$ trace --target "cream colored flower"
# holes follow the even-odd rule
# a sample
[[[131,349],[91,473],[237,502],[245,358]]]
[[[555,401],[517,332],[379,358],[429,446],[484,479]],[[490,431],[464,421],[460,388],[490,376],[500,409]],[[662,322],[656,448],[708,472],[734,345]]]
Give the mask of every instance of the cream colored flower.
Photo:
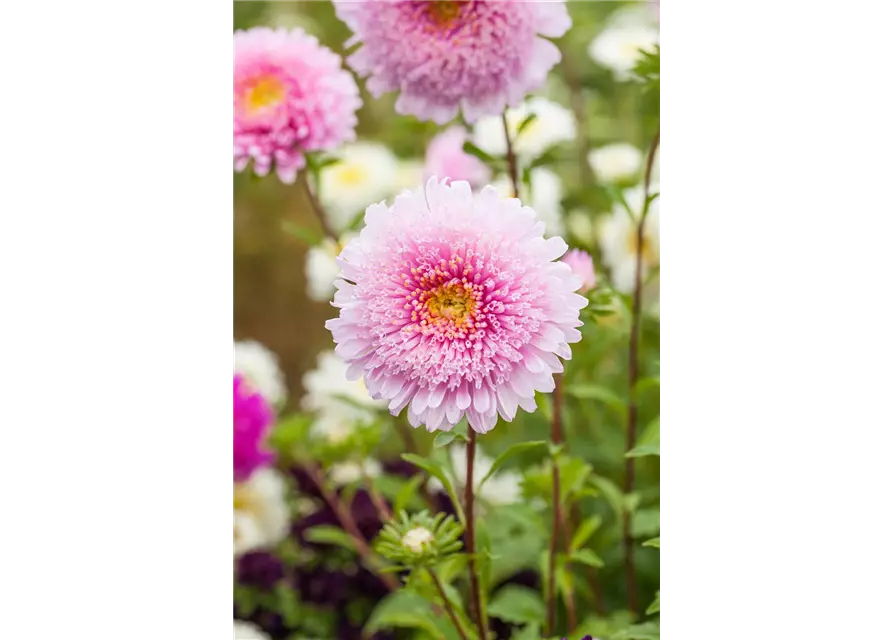
[[[269,636],[261,631],[256,625],[244,621],[234,620],[234,640],[271,640]]]
[[[513,150],[520,160],[527,161],[538,157],[549,148],[560,143],[574,140],[576,136],[576,122],[572,112],[559,104],[542,97],[532,97],[517,108],[509,109],[506,115],[513,141]],[[482,150],[494,156],[504,156],[506,152],[504,125],[501,116],[489,116],[479,120],[474,126],[472,142]],[[535,114],[535,119],[527,125],[521,133],[516,133],[521,124],[531,114]]]
[[[288,535],[289,515],[285,497],[286,485],[283,479],[276,471],[267,468],[255,471],[247,481],[234,484],[234,556],[239,556],[249,551],[274,547]]]
[[[503,471],[495,474],[489,478],[480,492],[475,494],[486,502],[494,505],[509,504],[517,502],[521,499],[521,475],[513,471]],[[464,446],[453,446],[448,449],[454,474],[454,485],[458,494],[463,495],[467,473],[466,452]],[[475,488],[489,471],[494,461],[479,449],[476,453],[472,475]],[[429,486],[436,491],[443,488],[440,482],[432,478],[429,482]]]
[[[602,221],[598,229],[598,234],[604,263],[610,268],[612,282],[617,290],[623,293],[630,293],[634,290],[637,243],[636,225],[630,218],[626,210],[618,203],[610,215]],[[642,253],[643,259],[642,280],[646,279],[651,270],[660,265],[659,197],[651,203],[644,228]],[[641,215],[644,195],[641,186],[624,192],[625,200],[637,217]],[[658,192],[660,185],[653,185],[652,193]]]
[[[275,353],[257,341],[251,340],[234,342],[234,372],[241,374],[249,385],[263,396],[271,405],[280,405],[286,398],[286,389],[284,377],[279,367],[278,358]]]
[[[320,197],[332,224],[339,232],[344,230],[354,219],[370,205],[391,196],[398,173],[398,160],[389,148],[383,144],[371,142],[359,142],[343,146],[336,155],[341,159],[338,163],[325,167],[321,172]]]
[[[534,209],[538,219],[546,223],[545,236],[563,236],[565,232],[561,211],[561,201],[563,197],[563,186],[557,174],[543,167],[537,167],[531,171],[531,189],[527,188],[523,183],[519,184],[521,191],[520,198],[523,204]],[[514,192],[508,175],[502,175],[492,183],[502,197],[512,197]]]
[[[429,545],[434,541],[434,537],[431,531],[423,527],[417,527],[407,532],[403,537],[401,542],[404,547],[415,553],[420,553]]]
[[[367,459],[362,464],[355,462],[346,462],[334,464],[328,469],[329,478],[337,485],[342,486],[357,482],[367,476],[371,478],[380,476],[382,472],[381,464],[377,460],[371,459]]]
[[[613,183],[622,182],[639,179],[642,170],[643,154],[638,148],[628,143],[621,142],[607,145],[591,150],[588,155],[588,161],[597,179],[602,182]]]
[[[599,34],[595,38],[588,47],[588,53],[593,60],[603,66],[613,71],[616,78],[621,81],[626,81],[632,79],[632,71],[642,55],[640,50],[651,51],[659,42],[659,29],[653,23],[630,21],[617,21],[611,24]]]

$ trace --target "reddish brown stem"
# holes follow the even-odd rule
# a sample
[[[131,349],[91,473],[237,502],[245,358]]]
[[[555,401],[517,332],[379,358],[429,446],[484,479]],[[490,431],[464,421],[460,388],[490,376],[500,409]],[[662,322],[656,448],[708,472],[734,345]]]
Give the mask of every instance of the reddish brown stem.
[[[518,198],[520,193],[518,183],[518,175],[517,160],[513,148],[506,111],[502,113],[502,119],[506,143],[506,155],[510,179],[513,190],[513,197]]]
[[[393,515],[387,503],[378,491],[369,475],[363,470],[363,477],[366,488],[371,500],[376,508],[379,518],[382,522],[386,522],[392,519]]]
[[[466,523],[465,532],[465,545],[469,558],[469,567],[471,598],[471,613],[476,622],[481,640],[487,640],[487,627],[484,620],[477,570],[474,523],[474,483],[473,474],[476,444],[476,433],[469,424],[468,431],[468,441],[466,447],[466,461],[467,469],[465,487],[465,516]]]
[[[629,376],[629,395],[627,411],[627,426],[626,451],[634,448],[636,440],[637,407],[634,390],[638,380],[639,340],[641,317],[643,243],[645,223],[647,216],[651,174],[655,154],[659,144],[660,135],[658,130],[652,143],[647,161],[644,183],[645,196],[643,208],[636,230],[636,249],[635,282],[633,297],[632,320],[628,362]],[[631,530],[631,513],[624,509],[623,520],[623,535],[628,609],[635,615],[637,614],[637,602],[634,551],[634,542]],[[635,469],[634,458],[626,458],[624,492],[628,495],[633,491],[635,484]]]
[[[337,243],[339,239],[337,234],[331,226],[320,202],[313,190],[309,182],[307,171],[305,170],[300,172],[300,179],[312,208],[326,235]]]
[[[326,484],[322,469],[312,464],[309,469],[309,474],[319,488],[324,499],[335,513],[343,529],[350,535],[359,554],[370,569],[377,571],[379,564],[374,553],[368,545],[350,511],[339,498]],[[389,590],[394,591],[399,588],[399,584],[392,574],[378,572],[378,576]]]
[[[447,596],[446,592],[441,582],[434,571],[428,568],[428,573],[444,602],[444,606],[447,614],[460,636],[462,640],[469,640],[467,635],[457,616],[453,607]]]

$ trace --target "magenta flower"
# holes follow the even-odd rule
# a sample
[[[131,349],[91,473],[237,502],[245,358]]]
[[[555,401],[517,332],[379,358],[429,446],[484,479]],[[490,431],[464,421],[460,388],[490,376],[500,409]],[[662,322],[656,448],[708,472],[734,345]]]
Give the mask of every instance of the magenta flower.
[[[233,443],[234,461],[234,480],[240,482],[248,479],[256,469],[270,465],[275,458],[273,452],[264,449],[265,440],[273,420],[272,411],[263,396],[249,388],[240,374],[234,374],[234,439]]]
[[[560,37],[570,28],[571,22],[564,1],[527,2],[522,0],[429,1],[423,0],[334,0],[336,14],[355,33],[347,45],[363,41],[363,46],[348,58],[348,63],[362,77],[369,77],[367,88],[375,98],[392,91],[400,91],[396,104],[397,112],[444,124],[455,117],[461,108],[466,120],[471,123],[482,116],[501,113],[507,106],[517,106],[526,94],[542,86],[550,69],[560,61],[561,55],[555,44],[539,36]]]
[[[491,172],[487,165],[476,157],[466,153],[462,148],[469,136],[462,126],[454,126],[437,135],[430,143],[426,152],[425,165],[425,177],[438,176],[453,180],[467,181],[475,188],[481,187],[489,181]]]
[[[569,265],[573,273],[580,277],[582,284],[579,291],[584,294],[595,288],[597,283],[592,256],[585,251],[578,249],[573,249],[564,255],[562,261]]]
[[[529,412],[535,411],[534,391],[549,392],[554,389],[553,374],[564,370],[558,357],[571,358],[569,343],[581,340],[579,311],[588,301],[574,292],[581,284],[568,265],[556,260],[568,249],[561,237],[543,238],[544,224],[536,220],[534,211],[516,199],[504,199],[490,186],[475,194],[468,183],[431,180],[423,187],[400,194],[391,208],[380,202],[367,208],[363,232],[346,246],[338,259],[341,271],[334,302],[341,314],[326,323],[337,344],[335,351],[350,364],[346,376],[354,381],[362,376],[373,399],[387,399],[393,416],[408,406],[408,418],[414,428],[423,423],[429,431],[450,429],[464,417],[479,434],[492,430],[499,416],[510,422],[519,406]]]
[[[274,165],[277,174],[283,182],[294,183],[298,171],[305,166],[305,152],[331,150],[343,143],[355,139],[356,113],[362,104],[355,81],[348,71],[341,69],[341,59],[311,36],[298,29],[289,30],[259,27],[234,33],[234,164],[236,172],[244,170],[253,158],[255,174],[265,176]]]

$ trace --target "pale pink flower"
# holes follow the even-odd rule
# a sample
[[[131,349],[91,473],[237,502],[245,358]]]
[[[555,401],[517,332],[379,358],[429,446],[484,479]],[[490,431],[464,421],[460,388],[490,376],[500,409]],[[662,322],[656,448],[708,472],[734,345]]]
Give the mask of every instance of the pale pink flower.
[[[311,151],[327,151],[355,138],[356,112],[362,104],[356,84],[350,73],[341,68],[341,58],[300,29],[273,29],[259,27],[244,31],[237,31],[233,34],[234,46],[234,166],[236,171],[243,171],[253,158],[255,174],[264,176],[274,167],[282,182],[293,183],[298,171],[305,166],[305,153]]]
[[[454,118],[461,109],[466,120],[472,122],[484,115],[500,114],[507,106],[517,106],[526,94],[541,87],[548,73],[561,59],[560,51],[553,43],[540,36],[561,37],[572,24],[563,0],[532,2],[517,0],[432,1],[420,0],[372,0],[362,1],[334,0],[336,14],[355,33],[346,46],[362,42],[362,47],[348,58],[348,62],[361,77],[369,77],[367,88],[375,98],[392,91],[400,91],[395,107],[398,112],[443,125]]]
[[[475,188],[482,186],[490,180],[491,170],[478,158],[465,152],[462,147],[468,138],[468,134],[462,126],[454,126],[437,135],[430,143],[426,152],[425,167],[425,177],[437,176],[451,180],[467,181]]]
[[[578,292],[585,293],[595,288],[597,282],[592,257],[588,252],[578,249],[572,249],[563,256],[562,261],[569,265],[573,273],[580,277],[582,284]]]
[[[560,358],[571,358],[570,344],[581,340],[579,312],[588,302],[575,292],[582,283],[567,264],[556,260],[568,249],[561,237],[543,238],[544,228],[533,210],[516,199],[501,198],[492,186],[474,194],[468,183],[431,180],[423,187],[400,194],[391,208],[380,202],[367,208],[362,234],[347,245],[338,259],[341,272],[333,305],[340,308],[340,316],[325,323],[337,345],[335,352],[349,363],[348,379],[363,378],[372,398],[388,400],[393,416],[408,406],[408,420],[415,427],[424,424],[429,431],[448,430],[464,417],[479,434],[493,429],[499,415],[508,422],[515,418],[518,406],[529,412],[535,411],[534,391],[549,392],[554,389],[553,374],[564,370]]]

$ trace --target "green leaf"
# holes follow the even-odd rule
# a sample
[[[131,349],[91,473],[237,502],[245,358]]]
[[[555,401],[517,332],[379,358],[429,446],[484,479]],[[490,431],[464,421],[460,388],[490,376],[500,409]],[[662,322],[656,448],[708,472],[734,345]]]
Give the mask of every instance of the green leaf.
[[[469,141],[466,141],[463,145],[463,151],[468,154],[478,158],[486,163],[491,164],[497,162],[497,159],[479,148]]]
[[[601,517],[596,515],[589,518],[580,524],[572,539],[570,547],[572,551],[583,548],[596,530],[601,525],[602,521]]]
[[[643,543],[642,542],[642,546],[647,547],[660,548],[660,538],[656,537],[648,540]]]
[[[602,559],[590,549],[581,549],[573,552],[570,557],[571,561],[597,568],[605,566]]]
[[[659,521],[660,517],[659,507],[644,509],[640,509],[633,514],[631,524],[632,535],[636,538],[646,537],[651,537],[659,533],[660,527]]]
[[[652,603],[646,610],[646,615],[649,615],[660,612],[660,594],[659,589],[656,593],[655,599]]]
[[[602,493],[611,506],[618,518],[622,517],[625,509],[624,504],[624,495],[617,485],[607,478],[601,476],[593,475],[591,481]]]
[[[288,220],[283,220],[281,223],[281,227],[283,231],[295,237],[304,242],[309,246],[316,246],[322,240],[322,236],[319,232],[308,229]]]
[[[364,628],[365,634],[370,635],[382,629],[397,628],[412,628],[424,630],[436,637],[442,637],[433,621],[434,616],[429,603],[424,597],[410,591],[402,590],[391,594],[382,600],[372,613]]]
[[[478,484],[477,491],[479,492],[487,480],[508,460],[520,454],[538,447],[542,447],[548,443],[544,440],[523,442],[511,446],[501,453],[494,461],[490,469]]]
[[[633,625],[622,631],[612,636],[609,640],[659,640],[659,626],[653,622],[649,622],[637,625]]]
[[[453,430],[446,432],[441,432],[435,437],[433,446],[436,448],[442,447],[448,445],[457,439],[463,442],[467,442],[468,439],[464,432],[466,429],[464,421],[461,421]]]
[[[571,396],[581,400],[598,400],[604,403],[622,419],[625,421],[626,417],[626,405],[625,401],[610,389],[601,385],[585,383],[585,384],[569,385],[566,389],[566,393]]]
[[[429,459],[424,458],[416,454],[402,454],[401,458],[417,466],[427,472],[441,482],[451,499],[457,510],[460,520],[464,524],[464,512],[460,504],[452,484],[442,464]]]
[[[633,458],[651,456],[660,456],[660,448],[659,444],[653,444],[638,446],[626,453],[624,457]]]
[[[320,544],[331,544],[343,547],[355,552],[355,546],[351,537],[343,530],[337,527],[329,525],[319,525],[306,530],[305,536],[308,541]]]
[[[660,380],[659,376],[647,376],[639,379],[633,388],[633,397],[640,398],[645,392],[655,388],[659,388],[660,384]]]
[[[280,420],[273,430],[269,437],[269,443],[275,449],[283,453],[289,453],[299,443],[305,440],[312,423],[309,417],[298,414],[296,414],[287,418]]]
[[[523,131],[535,121],[537,117],[537,113],[529,113],[519,125],[517,130],[516,135],[520,135]]]
[[[489,615],[514,624],[523,624],[527,623],[542,624],[545,618],[546,608],[539,593],[530,589],[516,585],[508,585],[498,592],[489,606]]]
[[[540,640],[540,625],[534,624],[529,624],[514,632],[510,640]]]
[[[480,577],[479,586],[481,590],[481,600],[483,605],[488,590],[487,586],[491,583],[493,566],[492,541],[484,519],[477,519],[477,528],[475,532],[475,541],[477,554],[476,563],[477,570]],[[487,608],[485,604],[484,617],[486,618],[487,612]]]
[[[393,512],[398,513],[406,509],[407,506],[417,494],[419,488],[426,478],[421,474],[417,474],[405,483],[394,498],[393,505]]]

